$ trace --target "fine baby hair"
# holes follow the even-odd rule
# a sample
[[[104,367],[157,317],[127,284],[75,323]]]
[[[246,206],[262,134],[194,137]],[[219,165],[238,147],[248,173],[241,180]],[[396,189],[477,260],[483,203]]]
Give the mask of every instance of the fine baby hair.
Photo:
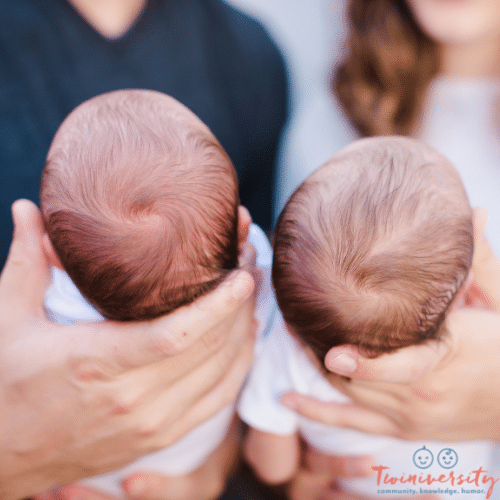
[[[155,317],[190,302],[219,283],[229,271],[237,266],[238,253],[237,218],[239,199],[236,172],[227,154],[209,129],[190,110],[169,96],[151,90],[122,90],[100,95],[81,104],[63,121],[52,142],[42,177],[40,200],[45,227],[58,260],[81,292],[107,319],[136,320]]]
[[[316,171],[295,191],[280,216],[275,233],[273,281],[278,302],[288,327],[323,359],[330,348],[342,344],[355,344],[372,356],[443,337],[445,313],[468,277],[473,251],[473,238],[471,209],[459,176],[453,166],[440,154],[423,143],[405,137],[378,137],[356,141],[342,150]]]

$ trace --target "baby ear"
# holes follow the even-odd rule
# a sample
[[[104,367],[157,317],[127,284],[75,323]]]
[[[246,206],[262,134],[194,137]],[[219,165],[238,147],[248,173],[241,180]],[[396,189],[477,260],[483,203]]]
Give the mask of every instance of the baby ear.
[[[56,267],[64,271],[64,269],[55,251],[53,246],[47,233],[43,233],[42,242],[43,249],[49,265]]]
[[[238,209],[238,244],[244,243],[247,239],[249,231],[249,227],[252,221],[251,216],[247,208],[239,204]]]

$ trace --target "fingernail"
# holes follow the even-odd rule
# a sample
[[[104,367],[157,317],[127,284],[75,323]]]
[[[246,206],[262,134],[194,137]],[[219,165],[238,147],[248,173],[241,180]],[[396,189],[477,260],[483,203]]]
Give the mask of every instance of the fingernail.
[[[353,374],[357,368],[357,363],[355,359],[348,355],[344,353],[342,353],[328,360],[327,369],[340,375],[349,376]]]

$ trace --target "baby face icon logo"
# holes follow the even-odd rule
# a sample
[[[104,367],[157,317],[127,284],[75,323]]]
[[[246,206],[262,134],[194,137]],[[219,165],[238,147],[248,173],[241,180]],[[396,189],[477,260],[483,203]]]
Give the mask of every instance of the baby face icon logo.
[[[453,449],[449,448],[443,448],[439,453],[437,459],[438,463],[442,468],[449,469],[455,466],[458,462],[458,455]]]
[[[424,446],[419,449],[414,453],[413,457],[413,461],[416,466],[421,469],[425,469],[431,466],[433,462],[434,458],[433,454]]]

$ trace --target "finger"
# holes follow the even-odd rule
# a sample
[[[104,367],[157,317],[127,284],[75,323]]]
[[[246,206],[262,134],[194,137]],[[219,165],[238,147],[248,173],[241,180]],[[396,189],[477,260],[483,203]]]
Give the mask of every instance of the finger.
[[[137,473],[132,475],[123,482],[123,486],[127,494],[132,498],[143,500],[193,500],[193,492],[194,486],[192,476],[190,475],[171,477],[153,473]]]
[[[153,473],[142,472],[133,474],[123,481],[122,486],[126,493],[129,497],[144,500],[166,499],[170,497],[166,495],[166,492],[173,493],[177,496],[179,493],[183,493],[186,489],[186,483],[181,477],[181,481],[171,481],[169,477]]]
[[[198,470],[187,475],[170,477],[158,474],[146,472],[133,474],[123,481],[123,487],[128,496],[133,499],[142,500],[214,500],[220,496],[225,485],[213,477],[199,477]]]
[[[118,500],[117,497],[103,493],[100,491],[75,484],[68,484],[57,489],[58,493],[57,500]]]
[[[184,351],[194,344],[209,331],[215,328],[236,313],[238,309],[251,295],[255,286],[252,277],[246,271],[233,271],[216,289],[199,298],[194,302],[160,318],[151,321],[122,323],[109,321],[105,322],[80,324],[66,328],[66,334],[81,338],[80,348],[108,360],[114,360],[115,366],[110,368],[110,373],[114,370],[119,373],[155,362]],[[227,332],[219,328],[218,335],[224,337]]]
[[[41,493],[38,494],[31,497],[34,500],[60,500],[59,491],[58,489],[52,489],[54,490],[49,490],[45,492]]]
[[[387,417],[370,410],[354,404],[345,404],[330,402],[323,402],[310,397],[295,393],[286,393],[281,397],[280,402],[287,407],[299,413],[303,416],[312,420],[319,421],[328,425],[349,428],[372,434],[380,434],[398,437],[399,433],[397,426]]]
[[[160,415],[165,414],[164,405],[168,398],[176,401],[174,413],[170,409],[170,414],[176,414],[178,419],[182,418],[181,426],[198,425],[218,409],[234,401],[246,377],[253,358],[255,335],[248,335],[242,340],[228,340],[219,352],[203,359],[198,357],[190,350],[177,356],[174,364],[168,362],[154,363],[122,376],[115,386],[115,406],[125,412],[146,401],[153,402],[160,398],[157,404]],[[191,425],[191,419],[184,413],[195,404],[206,417],[199,416]]]
[[[318,498],[313,500],[371,500],[363,496],[360,496],[354,493],[350,492],[343,491],[335,489],[329,489],[321,493]],[[374,500],[376,499],[371,499]]]
[[[428,373],[449,351],[447,344],[439,342],[428,342],[418,346],[412,346],[400,349],[392,353],[382,355],[376,358],[367,358],[356,346],[350,345],[337,346],[329,350],[325,358],[325,367],[332,372],[344,376],[361,380],[407,384],[416,382]]]
[[[287,497],[291,500],[322,500],[329,494],[330,490],[329,486],[331,482],[330,474],[316,474],[304,469],[300,469],[287,487]]]
[[[148,409],[146,418],[152,421],[152,429],[162,427],[168,432],[162,446],[166,446],[179,439],[193,428],[205,421],[224,407],[234,402],[242,386],[250,367],[253,356],[253,339],[249,338],[245,341],[237,355],[231,359],[229,365],[225,358],[222,362],[215,357],[211,358],[186,378],[183,387],[193,387],[188,394],[184,388],[182,393],[177,392],[177,386],[172,391],[165,394],[163,398],[159,399]],[[175,400],[178,416],[165,423],[162,423],[165,413],[164,409],[169,400]],[[219,377],[207,389],[205,380],[214,380],[213,373],[214,369],[219,373]]]
[[[14,233],[8,257],[0,278],[0,297],[3,307],[10,311],[11,316],[22,317],[34,314],[42,315],[42,309],[43,299],[48,280],[49,267],[44,254],[42,245],[43,229],[40,212],[34,203],[27,200],[17,200],[12,206],[12,213],[14,224]]]
[[[308,469],[316,473],[330,473],[332,478],[337,477],[347,478],[354,477],[366,477],[373,474],[371,457],[367,456],[332,456],[326,455],[310,447],[308,447],[305,453],[305,463]]]
[[[248,374],[253,359],[254,347],[254,340],[248,339],[244,344],[229,369],[225,370],[223,378],[208,392],[202,397],[197,400],[196,405],[186,413],[183,425],[194,426],[203,421],[220,408],[232,403],[235,401]]]

